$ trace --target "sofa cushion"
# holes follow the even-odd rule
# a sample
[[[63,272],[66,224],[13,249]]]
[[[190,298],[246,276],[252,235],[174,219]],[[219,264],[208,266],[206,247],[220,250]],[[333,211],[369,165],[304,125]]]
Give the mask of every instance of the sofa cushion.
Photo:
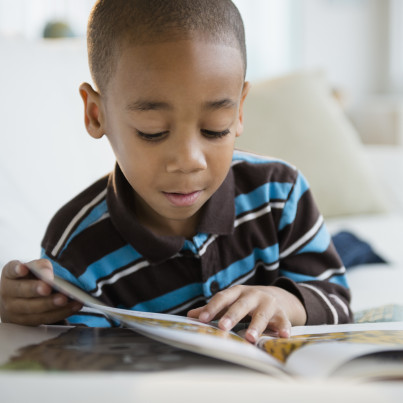
[[[389,207],[386,199],[380,190],[370,165],[365,155],[359,136],[335,99],[331,96],[331,92],[324,76],[316,72],[294,74],[270,80],[253,85],[245,102],[244,132],[237,141],[237,147],[254,152],[273,156],[286,160],[301,169],[309,181],[316,200],[324,216],[339,216],[355,214],[386,212]]]

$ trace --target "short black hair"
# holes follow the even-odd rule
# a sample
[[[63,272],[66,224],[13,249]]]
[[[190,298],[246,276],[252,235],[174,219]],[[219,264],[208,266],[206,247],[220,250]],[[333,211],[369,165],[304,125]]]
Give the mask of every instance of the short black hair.
[[[106,90],[109,81],[115,69],[120,50],[127,44],[134,45],[195,38],[220,43],[238,48],[240,52],[244,69],[246,75],[246,52],[244,26],[240,13],[231,0],[98,0],[94,6],[88,22],[87,38],[89,65],[93,80],[97,88],[101,93]]]

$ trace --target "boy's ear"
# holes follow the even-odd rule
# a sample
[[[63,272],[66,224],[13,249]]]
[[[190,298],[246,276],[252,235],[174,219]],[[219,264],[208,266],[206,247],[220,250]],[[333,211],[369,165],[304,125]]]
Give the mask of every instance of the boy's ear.
[[[237,128],[236,133],[236,137],[238,137],[242,134],[244,126],[243,123],[243,116],[244,118],[243,112],[243,108],[245,99],[250,89],[251,85],[250,83],[246,81],[243,86],[241,97],[241,99],[239,109],[239,115]]]
[[[101,138],[105,133],[103,111],[101,98],[98,92],[93,89],[90,84],[84,83],[79,86],[79,91],[84,103],[84,119],[86,128],[88,133],[94,138]]]

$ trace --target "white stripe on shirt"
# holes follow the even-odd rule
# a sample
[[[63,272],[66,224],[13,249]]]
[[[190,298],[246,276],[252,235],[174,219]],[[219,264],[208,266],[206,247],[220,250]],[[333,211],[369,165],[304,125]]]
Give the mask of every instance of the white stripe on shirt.
[[[323,217],[321,216],[320,215],[317,221],[311,229],[306,233],[298,240],[281,253],[280,254],[280,258],[285,258],[314,236],[318,231],[322,225],[323,223]]]
[[[344,274],[345,272],[346,271],[344,266],[343,266],[340,268],[329,269],[320,274],[319,276],[315,277],[314,276],[315,280],[319,280],[320,281],[325,280],[331,277],[332,277],[333,274]]]
[[[249,213],[242,217],[234,221],[234,226],[235,228],[244,223],[255,219],[265,214],[270,212],[272,207],[275,208],[283,208],[285,204],[284,202],[271,202],[258,211]],[[203,255],[206,251],[207,247],[218,238],[218,235],[211,235],[199,251],[198,254],[199,256]]]
[[[234,221],[234,227],[236,227],[244,223],[245,222],[250,221],[259,217],[271,211],[271,207],[269,203],[268,205],[265,206],[265,207],[258,211],[249,213],[242,217]]]
[[[116,282],[120,279],[137,271],[151,264],[147,261],[142,261],[116,274],[110,278],[105,280],[100,281],[97,283],[97,287],[96,291],[95,291],[90,294],[95,297],[99,297],[102,293],[102,287],[107,284],[112,284]]]
[[[215,241],[215,239],[219,236],[215,234],[216,235],[211,235],[207,240],[203,246],[202,246],[198,252],[198,255],[201,256],[204,254],[207,248],[211,243]]]
[[[101,193],[96,196],[92,201],[81,208],[81,209],[72,220],[67,227],[59,240],[56,245],[51,252],[53,256],[57,256],[57,255],[60,251],[60,250],[71,231],[80,219],[85,215],[88,210],[99,202],[106,194],[107,190],[105,188]]]
[[[329,308],[333,316],[333,324],[338,324],[339,319],[338,318],[338,314],[336,310],[329,300],[324,294],[322,291],[315,287],[309,284],[301,283],[298,284],[301,286],[310,289],[320,296]]]
[[[341,298],[334,294],[329,294],[329,297],[333,299],[342,309],[346,316],[349,316],[349,311],[348,307]]]

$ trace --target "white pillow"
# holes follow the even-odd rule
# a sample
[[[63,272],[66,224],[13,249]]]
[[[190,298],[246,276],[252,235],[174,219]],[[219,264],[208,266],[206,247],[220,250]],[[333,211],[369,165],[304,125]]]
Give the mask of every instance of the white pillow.
[[[323,216],[338,216],[354,214],[386,212],[388,205],[371,172],[371,167],[366,158],[358,135],[335,100],[331,96],[329,87],[324,77],[316,72],[294,74],[253,85],[245,102],[244,133],[237,141],[237,147],[258,153],[274,156],[286,160],[299,168],[308,180]]]
[[[403,213],[403,145],[398,146],[394,145],[365,145],[365,152],[372,166],[376,167],[376,172],[382,181],[383,188],[388,196],[393,209],[398,212]]]

